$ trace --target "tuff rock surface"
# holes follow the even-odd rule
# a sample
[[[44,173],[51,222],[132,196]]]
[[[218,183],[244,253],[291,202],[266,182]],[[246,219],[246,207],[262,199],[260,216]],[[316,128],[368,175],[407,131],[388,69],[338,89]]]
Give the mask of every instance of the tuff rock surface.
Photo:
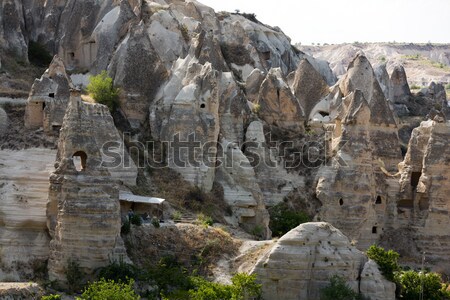
[[[78,92],[72,91],[68,107],[61,130],[57,156],[56,169],[50,176],[49,200],[47,204],[47,219],[49,232],[52,239],[50,243],[50,253],[48,265],[49,276],[50,280],[56,280],[63,285],[67,283],[66,270],[69,261],[77,261],[80,265],[81,271],[91,277],[97,268],[108,265],[111,260],[118,260],[121,256],[126,258],[126,252],[120,234],[121,223],[118,190],[107,168],[103,167],[100,146],[90,133],[92,125],[91,113],[96,111],[100,114],[109,113],[107,107],[99,104],[83,103]],[[81,161],[81,165],[77,170],[74,160],[77,156]]]
[[[61,127],[70,95],[69,90],[73,87],[70,79],[67,75],[62,59],[55,55],[49,67],[43,74],[40,79],[36,79],[31,89],[27,102],[25,113],[25,127],[31,129],[37,129],[42,127],[47,134],[52,134],[55,128],[57,135],[57,131]]]
[[[262,284],[263,299],[319,299],[321,295],[321,289],[328,285],[330,274],[342,276],[353,290],[359,291],[360,286],[364,296],[370,296],[374,299],[395,299],[395,285],[382,278],[376,264],[370,263],[365,263],[366,259],[363,253],[354,247],[347,237],[329,223],[318,222],[316,223],[305,223],[293,229],[277,241],[270,251],[259,260],[253,271],[258,275],[258,279]],[[360,283],[360,273],[363,268],[362,278]]]

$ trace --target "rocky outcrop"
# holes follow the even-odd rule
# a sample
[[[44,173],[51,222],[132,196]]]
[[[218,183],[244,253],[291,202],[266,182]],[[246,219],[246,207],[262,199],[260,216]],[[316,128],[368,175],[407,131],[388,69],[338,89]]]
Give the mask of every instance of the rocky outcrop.
[[[262,283],[262,291],[263,299],[302,299],[307,300],[320,298],[321,289],[327,285],[332,274],[342,276],[353,290],[358,291],[358,278],[365,259],[364,254],[351,245],[349,239],[334,227],[327,223],[321,222],[317,223],[305,223],[292,230],[278,240],[269,253],[260,259],[253,271],[258,276],[258,280]]]
[[[3,1],[0,5],[0,48],[5,51],[19,61],[28,62],[28,56],[27,37],[24,33],[24,29],[25,25],[22,12],[23,10],[23,6],[22,1],[12,0]]]
[[[66,268],[70,260],[79,263],[81,270],[89,278],[97,268],[107,265],[111,260],[118,259],[126,254],[120,234],[121,221],[120,216],[120,207],[117,187],[108,170],[102,166],[102,158],[99,145],[91,133],[93,123],[89,111],[108,112],[107,107],[99,104],[93,104],[83,103],[78,92],[72,91],[68,109],[62,126],[58,148],[56,169],[50,176],[49,201],[47,205],[47,216],[48,228],[52,239],[50,243],[50,255],[48,265],[49,276],[50,280],[56,280],[64,286],[67,282],[66,275]]]
[[[4,132],[8,127],[8,118],[7,114],[4,109],[0,107],[0,132]]]
[[[46,134],[57,134],[61,126],[68,103],[70,94],[70,89],[72,85],[70,78],[67,76],[64,64],[61,58],[55,55],[49,67],[43,74],[40,79],[36,79],[31,89],[27,102],[25,114],[25,127],[31,129],[43,128]]]
[[[40,269],[45,268],[49,253],[48,247],[50,239],[47,232],[46,220],[46,204],[48,196],[48,177],[53,167],[56,150],[31,148],[19,151],[5,150],[0,151],[0,246],[2,250],[0,254],[1,265],[0,280],[5,281],[25,281],[41,275],[35,272]]]
[[[379,269],[377,263],[369,259],[364,266],[361,274],[360,285],[360,292],[366,297],[370,299],[383,300],[391,300],[395,299],[395,293],[396,287],[395,283],[391,282],[384,278]]]
[[[450,191],[449,181],[450,165],[448,158],[450,154],[447,144],[450,133],[450,128],[448,124],[441,121],[428,120],[424,122],[417,128],[413,130],[405,159],[400,165],[400,190],[397,203],[396,228],[405,230],[411,226],[416,229],[412,237],[419,253],[425,252],[427,262],[434,265],[440,270],[448,272],[450,268],[448,262],[450,250],[450,242],[446,229],[450,224],[448,195]],[[415,258],[420,262],[420,257]]]
[[[391,85],[390,96],[389,98],[395,103],[404,103],[408,100],[411,95],[410,89],[408,83],[405,70],[402,65],[398,65],[394,67],[394,68],[390,77]]]
[[[376,67],[374,67],[374,72],[380,86],[386,99],[392,101],[391,96],[390,98],[390,93],[392,89],[391,84],[392,86],[391,82],[386,66],[386,64],[381,64]]]
[[[324,97],[329,93],[328,86],[322,77],[313,67],[307,59],[303,59],[298,66],[296,71],[292,89],[300,104],[304,111],[305,116],[307,120],[310,120],[310,114],[312,110],[320,100]]]
[[[357,90],[343,99],[343,105],[347,106],[346,114],[337,119],[331,144],[331,152],[335,154],[329,166],[322,166],[317,175],[316,195],[323,205],[318,215],[317,219],[329,222],[341,230],[352,239],[357,240],[359,249],[364,249],[377,241],[382,228],[385,205],[382,198],[387,199],[384,195],[377,194],[378,190],[374,162],[373,148],[370,135],[370,122],[371,112],[368,104],[361,91]],[[377,216],[377,211],[381,212],[380,221]]]
[[[393,114],[377,80],[374,72],[369,62],[365,56],[358,54],[350,65],[347,72],[340,81],[339,87],[344,97],[349,95],[349,93],[358,89],[362,92],[370,108],[370,121],[371,125],[370,136],[372,143],[374,159],[381,159],[389,170],[395,169],[401,158],[400,146],[398,136],[398,129],[396,121]]]
[[[174,68],[173,75],[167,84],[160,90],[150,115],[152,131],[155,139],[172,143],[172,148],[169,152],[167,160],[170,167],[178,171],[189,182],[207,191],[211,190],[214,179],[215,165],[208,164],[207,158],[201,150],[205,146],[217,144],[220,129],[219,116],[219,76],[218,71],[214,69],[211,63],[200,64],[196,55],[200,53],[202,45],[198,41],[192,47],[188,56],[184,59],[179,59]],[[215,161],[216,156],[215,152],[210,152],[208,158],[211,162]],[[182,147],[180,142],[187,145]]]
[[[221,140],[221,144],[224,152],[222,158],[220,159],[221,163],[216,173],[216,181],[223,187],[225,200],[232,209],[234,220],[230,220],[231,222],[241,226],[249,232],[257,232],[263,238],[270,238],[271,233],[268,227],[269,223],[269,216],[265,206],[263,195],[262,191],[256,179],[255,172],[248,159],[242,152],[236,143],[233,143],[226,140]]]
[[[303,131],[304,114],[301,106],[298,100],[292,93],[288,85],[285,81],[282,75],[281,69],[270,69],[265,79],[262,83],[260,89],[257,104],[258,106],[257,113],[260,118],[270,125],[274,125],[281,128],[299,132]]]
[[[45,295],[43,288],[36,283],[25,282],[27,283],[10,283],[2,282],[0,285],[0,299],[38,299]]]
[[[138,24],[133,26],[125,38],[119,45],[113,57],[109,66],[109,73],[114,79],[114,86],[121,86],[120,105],[121,110],[133,128],[139,128],[142,122],[147,118],[150,105],[156,94],[160,85],[164,82],[167,77],[167,72],[161,60],[155,51],[145,25],[142,21]]]
[[[260,121],[254,121],[247,127],[245,145],[245,154],[249,159],[256,175],[256,179],[264,196],[264,202],[267,207],[271,207],[282,202],[291,192],[297,189],[301,190],[305,187],[304,178],[293,172],[289,173],[285,167],[285,161],[281,160],[276,156],[277,152],[275,148],[269,148],[264,133],[263,123]]]

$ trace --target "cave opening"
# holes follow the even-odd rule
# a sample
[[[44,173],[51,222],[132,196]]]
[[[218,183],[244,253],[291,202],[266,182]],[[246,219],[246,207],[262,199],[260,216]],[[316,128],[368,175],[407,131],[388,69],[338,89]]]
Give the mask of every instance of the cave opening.
[[[412,172],[411,177],[411,185],[414,189],[415,188],[417,187],[421,176],[421,172]]]
[[[87,155],[85,152],[81,151],[77,151],[77,152],[73,154],[73,162],[75,167],[78,172],[85,170],[86,168]]]

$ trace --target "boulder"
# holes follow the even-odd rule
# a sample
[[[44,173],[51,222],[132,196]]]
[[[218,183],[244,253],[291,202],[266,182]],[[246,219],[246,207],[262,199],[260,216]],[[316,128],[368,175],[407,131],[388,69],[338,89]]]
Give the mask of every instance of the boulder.
[[[337,229],[328,223],[317,222],[315,223],[304,223],[295,228],[279,239],[268,253],[259,259],[253,271],[262,285],[262,295],[263,299],[307,300],[320,298],[321,289],[329,284],[329,278],[333,275],[342,276],[353,290],[358,291],[358,277],[365,260],[364,254],[355,248],[350,242],[348,238]]]
[[[360,287],[360,292],[366,297],[370,299],[377,300],[392,300],[396,298],[395,292],[396,288],[395,283],[389,281],[382,275],[376,262],[369,259],[364,266],[361,274]]]

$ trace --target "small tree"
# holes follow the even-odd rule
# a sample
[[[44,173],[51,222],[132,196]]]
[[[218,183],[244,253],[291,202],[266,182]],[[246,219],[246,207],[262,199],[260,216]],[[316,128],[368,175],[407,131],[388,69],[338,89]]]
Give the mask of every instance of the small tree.
[[[83,281],[84,275],[80,268],[80,266],[78,262],[71,259],[69,259],[67,264],[66,273],[66,278],[69,290],[72,292],[76,292],[80,291],[83,285]]]
[[[445,286],[441,282],[441,276],[436,273],[421,273],[411,270],[399,273],[401,274],[398,277],[401,288],[402,299],[409,300],[419,299],[421,294],[423,293],[423,299],[438,300],[445,299],[449,299],[450,295],[445,290]]]
[[[108,76],[107,71],[102,71],[101,73],[95,76],[89,76],[89,83],[87,87],[87,90],[90,96],[97,102],[102,104],[107,105],[110,111],[114,111],[118,107],[119,103],[119,89],[114,87],[112,78]]]
[[[367,251],[367,257],[375,261],[378,265],[382,273],[388,280],[393,281],[395,280],[395,276],[394,272],[400,269],[397,261],[399,257],[398,253],[392,250],[387,251],[383,248],[376,245],[371,245]]]
[[[133,289],[134,282],[135,281],[131,279],[128,283],[124,283],[120,282],[117,283],[112,280],[101,279],[99,281],[92,283],[86,288],[81,297],[76,300],[100,299],[111,300],[137,300],[141,298],[136,294]]]

